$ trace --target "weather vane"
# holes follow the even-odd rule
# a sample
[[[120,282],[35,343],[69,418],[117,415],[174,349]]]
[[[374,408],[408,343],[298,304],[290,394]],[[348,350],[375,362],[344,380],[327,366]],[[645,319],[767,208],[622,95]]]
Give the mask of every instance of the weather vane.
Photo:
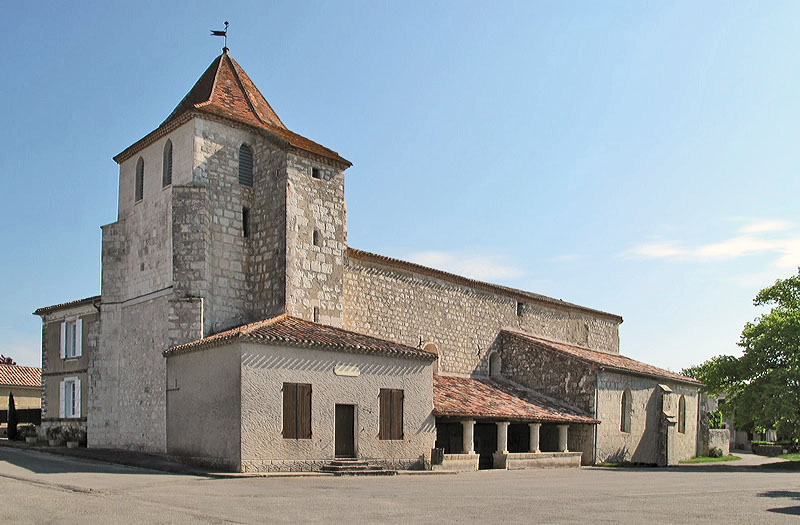
[[[227,42],[227,32],[229,24],[228,21],[224,22],[225,30],[211,30],[211,36],[220,36],[224,38],[224,44],[223,51],[226,52],[228,51]]]

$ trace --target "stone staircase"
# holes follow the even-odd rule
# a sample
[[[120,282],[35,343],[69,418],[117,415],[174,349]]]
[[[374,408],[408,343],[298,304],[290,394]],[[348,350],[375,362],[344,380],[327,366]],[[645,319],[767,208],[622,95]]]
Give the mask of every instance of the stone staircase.
[[[388,470],[376,465],[370,465],[367,461],[355,459],[337,459],[328,462],[320,468],[322,472],[330,473],[336,476],[384,476],[395,475],[396,471],[392,470]]]

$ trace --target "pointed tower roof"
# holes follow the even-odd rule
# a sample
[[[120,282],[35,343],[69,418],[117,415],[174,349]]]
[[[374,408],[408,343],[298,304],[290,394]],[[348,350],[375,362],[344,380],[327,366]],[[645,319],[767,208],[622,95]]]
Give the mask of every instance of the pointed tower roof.
[[[262,94],[239,64],[224,49],[222,54],[217,57],[205,71],[187,94],[158,128],[116,156],[114,160],[120,163],[189,120],[194,114],[205,113],[265,130],[289,143],[293,147],[313,153],[350,166],[350,162],[342,158],[334,151],[289,130],[280,119]]]

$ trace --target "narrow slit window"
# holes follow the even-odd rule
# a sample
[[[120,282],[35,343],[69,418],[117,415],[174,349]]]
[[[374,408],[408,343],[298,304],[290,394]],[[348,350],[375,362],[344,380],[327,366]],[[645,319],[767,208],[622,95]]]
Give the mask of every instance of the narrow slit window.
[[[140,157],[137,162],[136,166],[135,175],[135,202],[140,202],[143,198],[144,176],[144,166],[143,159]]]
[[[171,185],[172,181],[172,163],[173,149],[172,145],[171,140],[167,140],[164,150],[163,161],[162,188]]]
[[[524,307],[524,303],[522,302],[517,302],[516,305],[516,310],[517,316],[521,316],[523,315]]]
[[[315,322],[319,322],[319,309],[318,307],[314,307],[313,310],[313,321]]]
[[[320,240],[320,236],[319,231],[315,229],[312,234],[312,242],[314,246],[320,246],[321,241]]]
[[[254,178],[253,176],[254,158],[252,149],[247,144],[242,144],[239,149],[239,183],[244,186],[252,187]]]
[[[250,238],[250,210],[246,207],[242,207],[242,218],[243,238]]]
[[[682,394],[679,399],[678,408],[678,422],[677,429],[680,434],[685,434],[686,430],[686,403],[685,398]]]
[[[626,433],[631,433],[632,404],[631,393],[627,387],[622,395],[621,404],[621,410],[620,431]]]

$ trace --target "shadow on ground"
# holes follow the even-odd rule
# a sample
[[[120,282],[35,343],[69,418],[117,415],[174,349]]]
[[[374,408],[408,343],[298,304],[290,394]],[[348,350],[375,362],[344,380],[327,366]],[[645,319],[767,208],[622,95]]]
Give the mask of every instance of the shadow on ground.
[[[788,499],[796,501],[800,501],[800,492],[779,490],[777,491],[769,491],[758,494],[759,497],[775,498],[782,499]],[[778,513],[782,514],[800,516],[800,506],[790,506],[787,507],[767,509],[768,512]]]

